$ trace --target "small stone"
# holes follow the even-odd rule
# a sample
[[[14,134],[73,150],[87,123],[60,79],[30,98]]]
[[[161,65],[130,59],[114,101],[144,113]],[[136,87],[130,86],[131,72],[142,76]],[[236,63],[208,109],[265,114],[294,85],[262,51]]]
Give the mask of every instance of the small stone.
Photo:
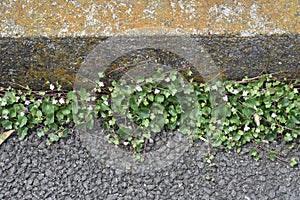
[[[245,200],[251,200],[251,198],[247,196],[245,196]]]
[[[286,193],[287,192],[287,188],[284,186],[280,186],[278,191],[281,193]]]
[[[148,185],[146,186],[148,190],[153,190],[155,187],[155,185]]]
[[[275,190],[271,190],[269,193],[269,197],[273,199],[276,195],[276,194]]]
[[[52,173],[53,172],[49,169],[47,169],[45,173],[47,175],[45,176],[51,177]]]

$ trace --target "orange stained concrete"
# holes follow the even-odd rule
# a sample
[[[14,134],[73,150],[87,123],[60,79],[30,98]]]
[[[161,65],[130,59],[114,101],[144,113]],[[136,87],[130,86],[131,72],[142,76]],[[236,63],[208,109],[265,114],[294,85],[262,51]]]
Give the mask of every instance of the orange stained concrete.
[[[172,31],[176,30],[183,33],[190,34],[236,34],[244,36],[256,34],[268,34],[299,33],[300,27],[299,21],[300,15],[300,0],[212,0],[208,1],[190,0],[118,0],[114,1],[102,0],[0,0],[0,37],[64,36],[106,36],[123,33],[129,30],[136,29],[142,30],[147,28],[164,29]]]

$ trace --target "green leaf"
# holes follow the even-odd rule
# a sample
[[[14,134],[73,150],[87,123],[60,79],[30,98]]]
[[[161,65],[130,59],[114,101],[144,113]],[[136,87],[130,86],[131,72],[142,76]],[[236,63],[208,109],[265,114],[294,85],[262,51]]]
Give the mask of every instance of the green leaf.
[[[157,133],[161,132],[161,128],[162,129],[164,125],[164,120],[165,122],[164,118],[160,117],[159,118],[157,117],[151,122],[150,126],[150,130],[156,133]]]
[[[291,158],[290,161],[290,166],[293,167],[298,164],[298,163],[295,158]]]
[[[134,111],[138,111],[139,107],[138,102],[137,104],[138,100],[137,102],[137,97],[135,96],[131,96],[129,100],[129,104],[130,108]]]
[[[53,133],[52,133],[48,135],[49,139],[54,142],[58,141],[60,139],[59,136]]]
[[[143,134],[143,137],[149,140],[151,137],[152,136],[148,133],[144,133],[146,134]]]
[[[3,109],[2,111],[2,115],[9,115],[10,111],[7,109]]]
[[[120,94],[113,94],[115,95],[112,94],[113,101],[113,105],[119,106],[122,105],[122,101],[125,99],[125,95],[122,93],[118,93]]]
[[[142,101],[145,106],[149,105],[149,101],[148,103],[147,99],[143,99],[143,101]]]
[[[3,122],[2,120],[2,126],[7,130],[13,129],[12,128],[12,122],[8,120],[4,120]]]
[[[141,83],[145,81],[144,77],[140,76],[136,76],[135,79],[137,83]]]
[[[142,121],[142,125],[145,127],[148,127],[150,123],[149,119],[146,119]]]
[[[127,127],[122,126],[121,125],[117,131],[117,133],[120,137],[125,138],[126,136],[130,135],[130,134],[132,131],[132,129]]]
[[[54,106],[51,102],[47,101],[44,101],[42,104],[42,112],[46,115],[54,113]]]
[[[65,115],[69,115],[71,112],[70,108],[68,106],[67,108],[63,108],[62,110],[62,114]]]
[[[286,133],[284,137],[284,140],[288,142],[292,141],[293,139],[293,138],[290,133]]]
[[[177,89],[176,88],[172,88],[170,91],[170,93],[173,97],[177,92]]]
[[[39,137],[43,137],[45,134],[44,130],[39,130],[38,129],[37,134]]]
[[[98,75],[99,78],[101,78],[105,77],[105,73],[103,72],[99,72]]]
[[[140,118],[143,119],[149,118],[150,114],[150,112],[149,108],[145,107],[144,107],[140,109],[138,113]]]
[[[40,90],[39,95],[43,96],[47,93],[45,91],[41,91]]]
[[[26,96],[22,95],[21,98],[22,101],[26,101]]]
[[[277,153],[274,151],[270,151],[268,154],[270,159],[273,161],[275,161]]]
[[[92,115],[90,115],[92,114],[88,115],[86,119],[85,124],[87,130],[92,130],[92,129],[94,126],[94,120]]]
[[[245,106],[242,110],[242,113],[248,118],[252,117],[255,111],[255,109],[246,107]]]
[[[23,128],[19,128],[18,131],[18,136],[20,140],[22,140],[27,136],[28,128],[26,127],[21,127]]]
[[[116,121],[115,117],[114,119],[113,117],[110,121],[109,119],[109,125],[111,126],[115,125]]]
[[[44,122],[45,125],[49,125],[53,123],[54,123],[54,113],[50,113],[46,115],[46,120]]]
[[[290,103],[289,99],[286,97],[282,98],[278,103],[278,105],[285,107],[289,105]]]
[[[151,78],[146,78],[146,83],[153,83],[153,79],[150,77]]]
[[[64,114],[63,116],[62,112],[58,112],[56,115],[57,120],[60,121],[64,119]]]
[[[259,156],[255,156],[254,159],[256,161],[257,161],[261,158]]]
[[[243,138],[246,142],[250,142],[253,138],[252,134],[250,133],[246,133]]]
[[[172,70],[170,74],[170,77],[169,78],[173,81],[175,81],[177,77],[177,72],[178,71]]]
[[[219,139],[215,141],[214,142],[212,145],[214,147],[218,147],[222,144],[222,140],[220,139]]]
[[[182,110],[180,105],[176,105],[175,109],[178,114],[182,113]]]
[[[254,109],[256,105],[257,106],[260,105],[259,101],[254,98],[251,98],[250,100],[250,98],[246,100],[244,104],[250,108]]]
[[[162,103],[164,100],[164,96],[162,95],[159,95],[155,96],[155,101],[159,103]]]
[[[233,138],[235,141],[239,141],[241,137],[241,135],[239,134],[235,134]]]
[[[276,134],[272,132],[273,133],[266,134],[265,138],[267,141],[271,141],[273,140],[278,136]]]
[[[257,149],[252,149],[249,151],[249,155],[254,157],[258,156],[258,152]]]
[[[25,124],[26,126],[26,124],[28,120],[26,116],[23,116],[19,115],[18,117],[19,127],[23,127]]]
[[[173,116],[177,116],[177,113],[173,105],[172,104],[169,108],[168,113],[172,114],[170,115]]]
[[[86,101],[90,94],[87,92],[85,88],[80,88],[78,92],[77,90],[77,92],[80,98],[80,100],[85,101]]]
[[[58,138],[63,138],[67,137],[68,133],[68,129],[63,129],[63,130],[59,132],[58,136],[60,137]]]
[[[154,101],[154,95],[152,94],[148,94],[147,98],[152,102]]]

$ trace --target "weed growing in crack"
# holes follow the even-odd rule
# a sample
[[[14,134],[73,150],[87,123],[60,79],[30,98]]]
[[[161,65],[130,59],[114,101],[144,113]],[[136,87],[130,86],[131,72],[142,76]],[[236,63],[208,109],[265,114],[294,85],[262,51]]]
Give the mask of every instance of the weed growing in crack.
[[[176,71],[163,71],[158,70],[154,77],[134,77],[124,80],[114,81],[108,86],[103,80],[105,73],[99,73],[99,80],[90,92],[84,89],[73,91],[63,91],[58,83],[54,84],[49,83],[49,90],[43,91],[34,91],[28,87],[21,86],[14,83],[9,87],[1,88],[0,101],[0,123],[2,127],[2,133],[6,130],[17,130],[20,139],[24,139],[30,129],[35,129],[40,137],[48,136],[48,144],[57,141],[62,137],[66,136],[69,130],[65,125],[75,122],[76,126],[85,129],[92,129],[96,121],[101,119],[102,127],[108,130],[106,137],[108,141],[118,145],[126,146],[132,151],[138,154],[142,153],[147,143],[159,132],[163,129],[168,130],[177,130],[189,138],[190,142],[200,139],[207,141],[214,147],[223,146],[227,149],[235,149],[238,153],[244,144],[251,142],[258,146],[248,153],[256,160],[260,160],[259,149],[267,151],[271,160],[283,160],[293,166],[297,165],[297,158],[291,158],[287,160],[282,159],[279,153],[264,147],[264,144],[282,138],[285,142],[290,143],[299,140],[300,132],[300,108],[299,81],[289,82],[276,78],[271,75],[264,75],[252,78],[246,78],[241,81],[226,81],[209,84],[194,82],[193,79],[187,80]],[[225,111],[223,120],[213,119],[213,110],[211,96],[212,92],[220,87],[224,88],[225,95],[221,97],[225,107]],[[212,130],[216,130],[216,134],[207,134]],[[213,160],[209,156],[207,161]]]

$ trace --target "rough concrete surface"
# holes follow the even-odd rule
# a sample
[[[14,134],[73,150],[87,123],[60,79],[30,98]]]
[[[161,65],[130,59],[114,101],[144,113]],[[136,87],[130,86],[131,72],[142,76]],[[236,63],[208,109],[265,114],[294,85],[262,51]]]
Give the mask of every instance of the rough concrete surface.
[[[286,34],[299,33],[300,28],[299,19],[300,4],[298,0],[220,0],[203,1],[191,0],[184,1],[166,0],[158,0],[154,1],[142,0],[119,0],[115,1],[101,0],[55,0],[51,1],[43,0],[1,0],[0,5],[0,37],[51,36],[105,36],[123,33],[132,29],[143,29],[149,27],[178,30],[187,34],[239,34],[243,36],[247,36],[255,34]]]
[[[1,57],[0,66],[0,81],[2,86],[7,81],[14,80],[23,85],[28,85],[37,89],[42,87],[47,80],[52,82],[57,81],[63,84],[65,88],[72,88],[77,73],[89,53],[91,53],[102,41],[108,39],[103,37],[97,38],[75,38],[71,37],[65,38],[29,37],[31,38],[0,38],[0,53]],[[259,35],[251,37],[223,36],[192,36],[197,45],[202,46],[211,57],[225,79],[240,79],[245,76],[253,77],[263,73],[271,73],[283,71],[285,76],[295,78],[299,78],[300,74],[300,38],[299,34],[292,34],[288,35],[274,35],[270,36],[264,35]]]
[[[190,0],[186,1],[160,0],[156,1],[138,0],[120,0],[116,1],[98,0],[55,0],[51,1],[41,0],[1,0],[0,5],[0,67],[1,73],[0,78],[1,86],[6,81],[14,80],[24,85],[29,85],[35,88],[41,88],[46,80],[60,82],[67,88],[71,88],[77,72],[89,52],[107,36],[112,37],[116,35],[137,35],[145,30],[149,30],[150,35],[154,31],[160,30],[164,33],[187,36],[196,35],[199,45],[204,46],[219,68],[223,76],[228,79],[237,79],[246,75],[253,76],[263,73],[285,71],[285,75],[295,75],[298,79],[299,69],[299,33],[300,29],[299,20],[300,4],[299,0],[279,0],[275,1],[253,0],[223,0],[201,1]]]

